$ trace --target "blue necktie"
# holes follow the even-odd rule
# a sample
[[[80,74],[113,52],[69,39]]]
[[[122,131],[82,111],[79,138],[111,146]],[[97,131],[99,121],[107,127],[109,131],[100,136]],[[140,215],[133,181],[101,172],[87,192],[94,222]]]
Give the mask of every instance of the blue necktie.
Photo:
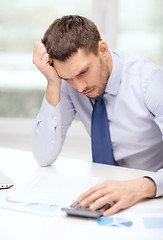
[[[103,95],[98,98],[95,100],[95,104],[93,110],[92,116],[91,131],[92,151],[93,162],[106,164],[113,165],[114,165],[114,160],[113,155],[111,142],[110,135],[109,126],[106,109],[105,104],[103,98],[104,93]]]

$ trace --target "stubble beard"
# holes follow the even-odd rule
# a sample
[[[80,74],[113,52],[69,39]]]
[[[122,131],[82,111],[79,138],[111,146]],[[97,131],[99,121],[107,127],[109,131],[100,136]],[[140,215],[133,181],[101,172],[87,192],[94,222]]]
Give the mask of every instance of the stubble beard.
[[[105,83],[102,84],[100,88],[97,88],[95,86],[95,91],[97,89],[97,92],[95,96],[90,97],[88,98],[95,99],[99,97],[104,93],[108,82],[109,77],[109,73],[108,76],[107,75]]]

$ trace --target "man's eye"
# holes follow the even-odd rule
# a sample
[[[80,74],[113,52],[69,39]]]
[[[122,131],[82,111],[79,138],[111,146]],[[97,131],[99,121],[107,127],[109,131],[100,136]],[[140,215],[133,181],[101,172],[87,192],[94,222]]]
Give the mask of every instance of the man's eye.
[[[83,75],[88,71],[84,71],[80,74]]]

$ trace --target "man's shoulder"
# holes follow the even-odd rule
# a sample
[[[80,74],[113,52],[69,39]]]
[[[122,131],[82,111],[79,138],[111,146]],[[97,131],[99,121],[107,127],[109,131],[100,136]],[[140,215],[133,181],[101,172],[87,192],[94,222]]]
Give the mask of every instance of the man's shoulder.
[[[128,69],[132,70],[142,62],[142,58],[143,57],[132,54],[121,51],[115,50],[111,50],[110,52],[113,59],[113,64],[115,60],[116,61],[120,61],[119,62],[120,65],[121,63],[123,70],[127,70]]]
[[[122,63],[122,68],[126,73],[145,77],[146,79],[154,70],[161,69],[163,68],[159,66],[155,64],[155,63],[143,56],[140,56],[132,54],[119,51],[113,51],[112,55],[113,54],[116,54],[119,58]]]

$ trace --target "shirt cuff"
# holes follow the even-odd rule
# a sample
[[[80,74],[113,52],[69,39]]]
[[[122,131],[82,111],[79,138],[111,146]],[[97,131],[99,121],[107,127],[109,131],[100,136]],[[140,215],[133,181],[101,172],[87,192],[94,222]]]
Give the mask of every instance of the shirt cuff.
[[[156,193],[155,197],[158,197],[163,196],[163,169],[161,169],[156,172],[145,176],[143,177],[147,177],[151,179],[155,182],[156,186]]]
[[[60,102],[55,106],[57,107],[54,107],[50,104],[48,102],[45,97],[44,95],[44,97],[41,107],[40,111],[37,117],[37,123],[42,122],[44,122],[52,127],[58,126],[57,125],[57,124],[61,119],[61,111]]]

